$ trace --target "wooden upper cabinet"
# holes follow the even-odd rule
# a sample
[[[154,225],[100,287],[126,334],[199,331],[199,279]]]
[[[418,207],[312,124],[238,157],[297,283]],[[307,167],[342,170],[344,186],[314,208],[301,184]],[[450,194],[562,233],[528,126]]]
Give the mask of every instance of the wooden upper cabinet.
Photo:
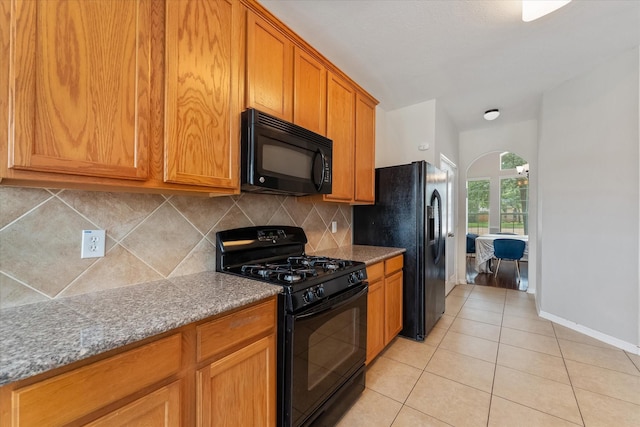
[[[325,66],[317,59],[300,48],[296,47],[294,51],[294,88],[293,119],[294,123],[300,126],[322,135],[326,135],[326,100],[327,72]]]
[[[356,99],[356,105],[355,156],[354,160],[355,178],[354,203],[359,204],[371,204],[375,203],[375,110],[376,104],[369,98],[365,97],[361,94],[357,92]]]
[[[327,137],[333,140],[332,173],[332,193],[324,196],[327,201],[349,202],[353,200],[354,182],[353,164],[354,154],[355,118],[355,92],[352,86],[336,74],[328,72],[327,83]]]
[[[150,0],[107,0],[87,2],[15,0],[11,18],[13,29],[10,52],[9,111],[13,113],[13,122],[9,124],[9,167],[20,170],[45,171],[79,175],[144,180],[148,176],[150,125]]]
[[[239,184],[238,157],[238,142],[239,123],[237,107],[237,73],[239,49],[236,42],[238,29],[234,22],[239,12],[239,2],[230,0],[168,0],[166,10],[165,92],[165,157],[164,180],[170,182],[224,188],[237,188]]]
[[[264,19],[249,10],[247,18],[247,44],[246,65],[247,69],[246,106],[254,108],[287,121],[293,121],[293,44],[288,37]]]

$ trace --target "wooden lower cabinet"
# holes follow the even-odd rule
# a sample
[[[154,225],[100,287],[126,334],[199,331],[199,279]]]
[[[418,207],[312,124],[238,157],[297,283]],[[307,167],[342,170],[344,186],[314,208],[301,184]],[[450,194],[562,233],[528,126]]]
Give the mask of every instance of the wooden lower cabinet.
[[[149,340],[144,344],[93,362],[80,361],[57,370],[0,387],[0,426],[15,427],[78,425],[101,426],[260,426],[274,426],[276,419],[276,339],[277,303],[275,296],[233,312],[182,327],[155,340]],[[197,348],[212,349],[218,347],[218,352],[197,352]],[[207,355],[199,359],[197,353]]]
[[[399,271],[390,275],[385,278],[385,331],[384,335],[385,339],[385,345],[389,343],[402,329],[403,325],[403,291],[403,275],[402,271]]]
[[[275,336],[272,335],[261,339],[199,370],[197,374],[197,426],[275,426],[276,416],[275,386],[276,382],[275,363]]]
[[[120,426],[139,427],[147,426],[170,427],[180,425],[181,414],[180,381],[176,381],[149,394],[137,400],[126,406],[96,420],[86,425],[89,427],[103,427]]]
[[[371,266],[367,267],[367,273],[369,284],[367,314],[367,342],[366,363],[368,364],[384,349],[385,345],[384,330],[385,332],[385,298],[384,275],[384,263],[380,262]]]
[[[402,330],[403,322],[403,255],[399,255],[389,259],[367,266],[367,274],[369,282],[369,288],[367,313],[367,349],[366,364],[370,363],[391,341]]]
[[[24,387],[15,389],[11,394],[12,408],[12,423],[5,423],[14,426],[53,426],[64,425],[90,417],[92,413],[98,413],[101,409],[146,389],[178,373],[181,368],[182,342],[180,334],[175,334],[137,348]],[[0,424],[5,425],[4,419]]]

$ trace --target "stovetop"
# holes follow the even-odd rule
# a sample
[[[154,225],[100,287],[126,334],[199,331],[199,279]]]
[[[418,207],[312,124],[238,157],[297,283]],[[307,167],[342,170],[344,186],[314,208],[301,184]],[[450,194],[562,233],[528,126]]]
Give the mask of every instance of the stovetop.
[[[238,275],[282,286],[289,301],[287,305],[293,309],[299,308],[316,303],[356,285],[360,284],[366,280],[366,266],[362,262],[326,257],[304,255],[304,246],[308,240],[304,232],[300,227],[280,226],[261,226],[222,231],[216,234],[216,271]]]
[[[253,263],[245,264],[239,267],[229,269],[228,271],[250,277],[287,286],[294,285],[299,283],[310,286],[317,282],[323,281],[331,277],[331,275],[345,272],[358,263],[354,263],[353,261],[323,257],[301,255],[288,257],[279,261],[275,261],[267,263]]]

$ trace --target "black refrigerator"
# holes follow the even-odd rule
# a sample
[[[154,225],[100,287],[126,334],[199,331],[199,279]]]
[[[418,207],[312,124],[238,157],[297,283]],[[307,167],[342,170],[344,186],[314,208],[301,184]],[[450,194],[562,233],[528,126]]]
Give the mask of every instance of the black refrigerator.
[[[403,328],[400,334],[421,342],[443,314],[445,309],[445,271],[446,213],[447,175],[426,161],[419,161],[409,164],[375,169],[376,200],[375,205],[355,206],[353,212],[353,244],[407,248],[404,255],[403,310]]]

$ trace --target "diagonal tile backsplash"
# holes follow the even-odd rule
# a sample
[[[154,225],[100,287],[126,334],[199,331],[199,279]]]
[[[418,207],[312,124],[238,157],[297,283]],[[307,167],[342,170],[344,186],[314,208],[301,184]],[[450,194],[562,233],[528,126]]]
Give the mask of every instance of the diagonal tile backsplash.
[[[225,229],[256,225],[293,225],[303,227],[308,237],[307,252],[351,245],[351,207],[346,205],[305,201],[290,197],[244,193],[240,195],[211,198],[138,194],[0,187],[0,308],[26,304],[64,296],[74,295],[215,269],[215,232]],[[106,256],[102,258],[80,259],[80,242],[82,229],[105,229],[107,235]],[[331,221],[337,222],[337,233],[331,233]]]

